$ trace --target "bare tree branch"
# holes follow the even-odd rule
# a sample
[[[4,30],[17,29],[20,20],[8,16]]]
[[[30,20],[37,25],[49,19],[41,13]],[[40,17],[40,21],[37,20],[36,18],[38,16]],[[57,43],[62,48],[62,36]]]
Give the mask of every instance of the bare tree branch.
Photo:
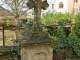
[[[25,9],[24,6],[25,5],[26,6],[27,0],[3,0],[4,3],[9,6],[12,11],[10,13],[15,16],[20,15],[22,15],[24,12],[27,12],[27,7],[26,7],[26,11],[25,10],[22,14],[22,10]]]

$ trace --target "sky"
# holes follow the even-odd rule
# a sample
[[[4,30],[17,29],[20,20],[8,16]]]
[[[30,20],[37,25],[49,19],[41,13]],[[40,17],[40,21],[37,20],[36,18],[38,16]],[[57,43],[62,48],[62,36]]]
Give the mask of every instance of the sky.
[[[6,9],[8,10],[12,10],[11,9],[8,5],[4,3],[0,0],[0,6],[1,6]],[[27,10],[25,9],[27,8],[22,8],[23,11]]]
[[[1,6],[6,9],[9,10],[10,10],[9,6],[5,5],[4,4],[1,0],[0,1],[0,6]]]

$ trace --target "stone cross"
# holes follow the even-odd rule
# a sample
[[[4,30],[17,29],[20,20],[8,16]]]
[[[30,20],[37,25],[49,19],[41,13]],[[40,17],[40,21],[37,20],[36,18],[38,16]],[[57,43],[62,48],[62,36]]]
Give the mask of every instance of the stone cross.
[[[40,19],[41,21],[41,9],[46,10],[46,9],[49,5],[47,2],[47,0],[41,1],[43,0],[29,0],[27,3],[27,5],[29,8],[30,9],[34,8],[34,18],[33,27],[35,30],[35,27],[39,27],[39,26],[41,23]]]
[[[48,4],[46,0],[45,1],[41,0],[30,0],[27,2],[27,6],[30,8],[28,9],[32,9],[33,7],[34,11],[34,21],[32,32],[31,30],[29,34],[26,38],[25,36],[20,39],[20,45],[22,46],[21,49],[21,53],[22,51],[21,56],[21,60],[52,60],[53,56],[53,50],[51,46],[52,44],[51,40],[42,30],[41,32],[42,29],[37,30],[33,30],[37,27],[38,29],[41,25],[40,26],[41,22],[40,19],[41,21],[41,9],[45,10],[49,5]]]

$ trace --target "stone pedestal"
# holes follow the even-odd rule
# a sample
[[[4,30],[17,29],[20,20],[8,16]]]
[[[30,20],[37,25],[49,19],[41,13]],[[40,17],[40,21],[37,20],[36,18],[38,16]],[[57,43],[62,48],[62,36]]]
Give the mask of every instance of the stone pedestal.
[[[50,45],[51,44],[33,44],[35,45],[31,44],[33,45],[26,45],[22,46],[21,53],[21,60],[52,60],[53,58],[53,50]]]
[[[52,41],[46,34],[37,32],[38,33],[31,33],[31,36],[27,37],[24,36],[20,37],[19,42],[20,40],[21,50],[21,60],[52,60],[53,58],[53,48],[51,47],[52,45]],[[36,36],[35,37],[35,35],[36,35]]]

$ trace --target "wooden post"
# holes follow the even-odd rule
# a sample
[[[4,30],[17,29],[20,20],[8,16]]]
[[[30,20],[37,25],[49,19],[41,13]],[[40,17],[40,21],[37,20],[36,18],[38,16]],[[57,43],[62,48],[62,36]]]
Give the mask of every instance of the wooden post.
[[[3,46],[5,46],[5,42],[4,31],[4,23],[3,25]]]

